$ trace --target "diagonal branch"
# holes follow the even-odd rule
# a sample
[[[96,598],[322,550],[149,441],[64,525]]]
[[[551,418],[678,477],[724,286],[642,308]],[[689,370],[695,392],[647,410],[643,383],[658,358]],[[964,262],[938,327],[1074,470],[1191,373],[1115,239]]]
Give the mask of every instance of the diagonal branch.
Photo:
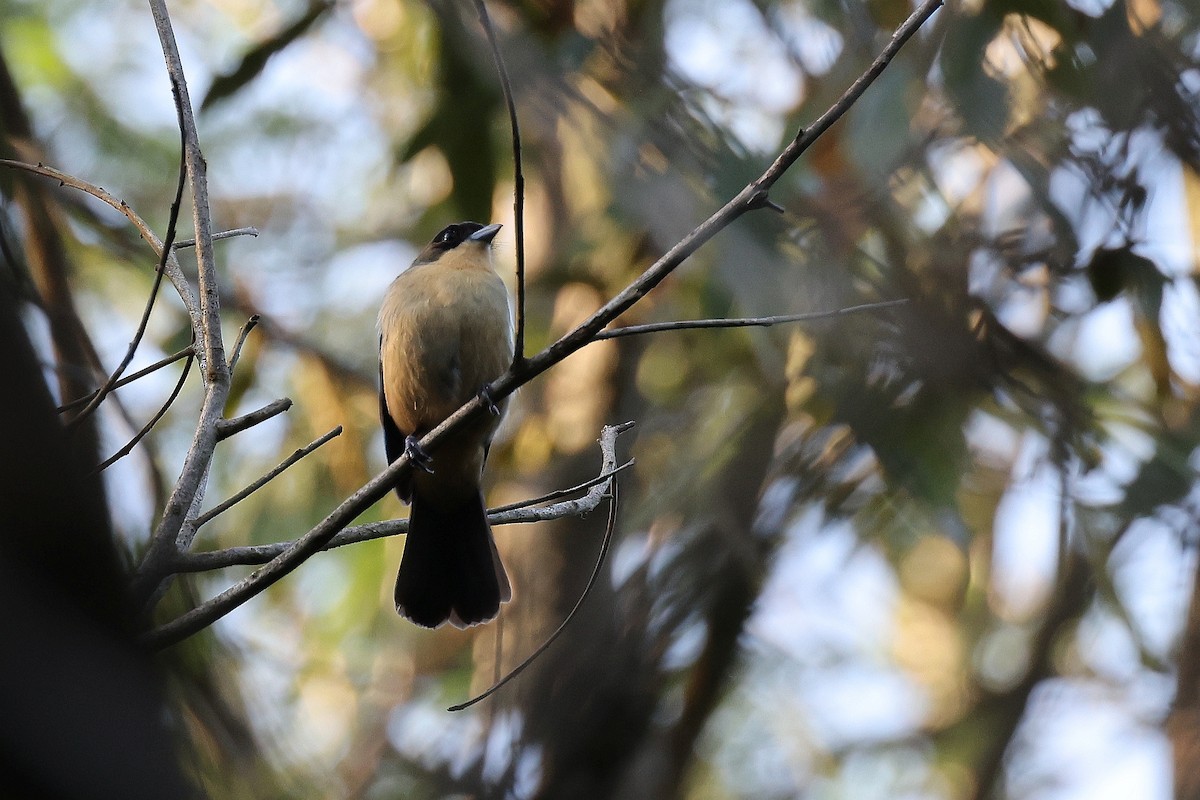
[[[190,345],[134,373],[123,377],[114,385],[114,389],[122,387],[182,359],[192,356],[194,352],[194,348]],[[57,407],[57,412],[67,411],[85,404],[95,396],[96,392],[77,399]]]
[[[749,210],[770,207],[768,192],[776,181],[824,131],[842,116],[898,53],[901,47],[941,5],[943,0],[925,0],[899,28],[869,68],[810,129],[802,130],[765,172],[681,240],[623,290],[581,324],[528,361],[515,365],[478,396],[465,404],[420,440],[421,449],[433,453],[446,437],[477,415],[487,413],[481,396],[485,394],[494,401],[506,398],[522,385],[593,341],[601,330],[647,294],[702,245]],[[268,588],[328,544],[343,527],[390,491],[400,476],[411,467],[405,454],[345,500],[316,526],[264,566],[205,603],[148,634],[145,641],[161,648],[186,638]],[[160,576],[168,574],[172,566],[168,557],[153,565]],[[163,1],[152,0],[157,7]]]
[[[91,415],[114,389],[121,377],[132,361],[143,338],[156,301],[175,238],[183,193],[186,182],[186,139],[182,122],[182,107],[177,101],[176,106],[180,124],[180,153],[176,191],[170,207],[168,224],[151,290],[135,333],[121,362],[91,399],[67,424],[68,430],[74,429]],[[165,412],[169,402],[155,420]]]
[[[95,468],[93,472],[101,472],[131,452],[137,445],[165,415],[180,393],[190,372],[194,357],[194,353],[189,349],[186,361],[174,388],[160,408],[146,424],[116,453],[102,462]]]
[[[60,185],[76,189],[98,199],[124,215],[134,226],[142,237],[161,258],[163,244],[145,221],[124,201],[117,198],[101,187],[41,163],[33,164],[7,159],[0,159],[0,166],[29,172],[59,181]],[[182,271],[173,252],[166,261],[166,273],[187,309],[194,328],[200,327],[199,304],[191,285]]]
[[[280,398],[256,410],[232,419],[218,419],[217,424],[217,439],[222,440],[248,429],[289,410],[294,402],[289,398]]]
[[[302,448],[297,449],[287,458],[267,473],[228,499],[193,520],[193,526],[198,529],[206,523],[264,486],[291,466],[343,432],[343,428],[339,425],[334,428],[321,437]]]

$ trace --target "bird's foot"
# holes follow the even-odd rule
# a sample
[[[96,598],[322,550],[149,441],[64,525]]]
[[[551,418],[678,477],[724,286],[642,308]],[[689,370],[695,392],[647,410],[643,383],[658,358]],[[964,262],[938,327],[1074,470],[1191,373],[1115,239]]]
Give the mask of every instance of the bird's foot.
[[[493,396],[491,388],[489,384],[485,384],[479,391],[479,396],[484,406],[493,416],[500,416],[500,409]]]
[[[433,474],[432,462],[432,458],[420,444],[419,440],[415,435],[411,435],[405,438],[404,452],[415,469],[419,469],[429,474]]]

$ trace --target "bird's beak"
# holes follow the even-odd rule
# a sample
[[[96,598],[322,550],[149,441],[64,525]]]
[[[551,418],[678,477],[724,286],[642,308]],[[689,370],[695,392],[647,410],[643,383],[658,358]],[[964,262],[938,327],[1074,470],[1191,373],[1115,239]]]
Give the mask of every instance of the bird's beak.
[[[502,226],[501,224],[491,224],[482,228],[469,236],[468,241],[484,243],[490,243]]]

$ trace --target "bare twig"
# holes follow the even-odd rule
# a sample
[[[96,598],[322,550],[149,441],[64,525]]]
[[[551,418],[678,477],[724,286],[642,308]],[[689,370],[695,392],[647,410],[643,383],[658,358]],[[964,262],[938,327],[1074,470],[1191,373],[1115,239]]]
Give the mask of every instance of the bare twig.
[[[290,398],[280,398],[256,410],[232,419],[218,419],[216,429],[217,441],[222,440],[259,424],[290,409],[293,403]]]
[[[201,368],[205,391],[195,432],[179,476],[171,492],[161,519],[135,577],[133,589],[135,598],[148,604],[165,589],[170,575],[169,565],[179,553],[189,548],[195,531],[184,524],[203,497],[203,489],[218,439],[218,425],[229,394],[230,380],[221,331],[219,288],[214,258],[205,161],[201,151],[185,77],[165,0],[149,0],[172,86],[180,111],[180,122],[185,143],[185,158],[191,189],[200,310],[196,333],[196,349]]]
[[[225,501],[196,518],[192,523],[194,528],[198,528],[244,499],[254,492],[261,488],[291,466],[343,432],[343,428],[339,425],[321,437],[302,448],[296,450],[291,455],[270,471]]]
[[[186,177],[186,140],[182,118],[182,108],[176,96],[176,107],[180,130],[180,151],[176,191],[170,207],[168,224],[151,289],[136,331],[121,362],[81,411],[69,420],[66,427],[71,430],[78,426],[94,412],[113,389],[133,359],[143,338],[156,301],[175,237]],[[173,394],[168,405],[162,408],[154,421],[161,417],[174,399]],[[100,469],[120,457],[119,454],[103,464]],[[134,439],[140,439],[149,429],[145,428]]]
[[[136,446],[163,417],[177,398],[185,384],[194,359],[194,350],[189,348],[186,362],[174,388],[166,400],[153,417],[116,453],[98,465],[93,472],[98,472],[102,471],[130,453]]]
[[[224,231],[214,232],[211,237],[213,241],[221,240],[243,236],[257,237],[260,231],[255,227],[243,227]],[[189,248],[195,246],[196,240],[194,238],[177,240],[174,245],[175,250]]]
[[[451,706],[446,710],[453,712],[464,710],[487,698],[518,676],[550,647],[566,629],[590,594],[601,572],[613,537],[618,506],[618,481],[614,478],[609,485],[611,489],[609,509],[609,515],[600,548],[591,574],[583,590],[572,609],[552,634],[537,648],[519,664],[484,692],[462,703]]]
[[[498,45],[497,37],[484,0],[475,0],[475,7],[489,43],[499,78],[508,113],[512,136],[514,175],[514,223],[516,246],[516,324],[514,340],[514,364],[521,365],[525,358],[525,312],[526,298],[525,287],[524,208],[524,178],[522,166],[522,150],[519,124],[511,82]]]
[[[674,330],[719,328],[754,327],[768,327],[779,324],[827,319],[869,311],[891,308],[908,303],[907,298],[862,304],[831,311],[801,313],[751,318],[731,318],[671,321],[638,325],[605,330],[596,334],[595,339],[601,340]]]
[[[496,524],[510,524],[524,522],[542,521],[538,519],[517,519],[504,516],[509,512],[532,507],[576,494],[604,483],[609,478],[634,466],[636,462],[633,458],[611,470],[607,470],[588,480],[575,486],[550,492],[540,496],[496,507],[489,512],[489,518]],[[556,504],[553,508],[556,513],[570,507],[565,504]],[[588,504],[594,494],[590,493],[579,501]]]
[[[261,318],[259,315],[255,314],[250,316],[239,331],[232,353],[229,363],[229,368],[231,372],[235,369],[241,354],[242,348],[248,335],[257,325]]]
[[[287,327],[255,305],[245,294],[226,291],[222,295],[222,305],[259,318],[256,329],[273,343],[290,349],[301,355],[317,361],[340,382],[372,391],[377,391],[377,376],[375,372],[361,369],[303,335]]]
[[[152,248],[156,255],[161,255],[163,248],[162,243],[147,224],[126,202],[115,197],[102,188],[71,175],[40,163],[36,165],[14,160],[0,159],[0,166],[21,170],[58,180],[60,185],[76,189],[94,197],[123,214],[134,226],[142,237]],[[166,262],[166,272],[191,317],[194,328],[198,327],[200,319],[199,304],[191,285],[172,254]]]
[[[120,388],[184,358],[194,354],[194,348],[190,345],[134,373],[123,377],[114,385],[114,389]],[[86,404],[97,392],[93,393],[77,399],[58,407],[57,411],[62,412]]]
[[[519,504],[493,509],[487,516],[492,525],[532,523],[571,516],[581,516],[593,512],[605,498],[607,480],[633,463],[631,461],[616,467],[616,436],[632,427],[632,422],[616,426],[605,426],[600,437],[602,460],[600,474],[587,483],[566,491],[572,494],[585,486],[590,489],[584,497],[537,508],[524,508]],[[294,545],[295,541],[235,547],[211,552],[181,554],[174,566],[178,572],[202,572],[239,565],[259,565],[268,563]],[[325,550],[406,533],[408,529],[408,519],[383,521],[345,528],[319,549]],[[539,502],[545,498],[538,498],[531,502]]]

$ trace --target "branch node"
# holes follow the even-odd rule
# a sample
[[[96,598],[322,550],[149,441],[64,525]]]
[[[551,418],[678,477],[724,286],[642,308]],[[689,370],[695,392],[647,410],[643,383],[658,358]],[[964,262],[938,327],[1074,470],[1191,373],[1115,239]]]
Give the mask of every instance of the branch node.
[[[261,408],[236,418],[230,419],[218,419],[216,423],[217,440],[220,441],[261,423],[290,409],[293,401],[289,398],[282,398],[272,402]]]
[[[780,205],[776,203],[770,198],[768,190],[764,189],[758,189],[752,195],[746,207],[751,210],[758,210],[764,208],[768,208],[776,212],[781,214],[785,213],[786,209]]]

